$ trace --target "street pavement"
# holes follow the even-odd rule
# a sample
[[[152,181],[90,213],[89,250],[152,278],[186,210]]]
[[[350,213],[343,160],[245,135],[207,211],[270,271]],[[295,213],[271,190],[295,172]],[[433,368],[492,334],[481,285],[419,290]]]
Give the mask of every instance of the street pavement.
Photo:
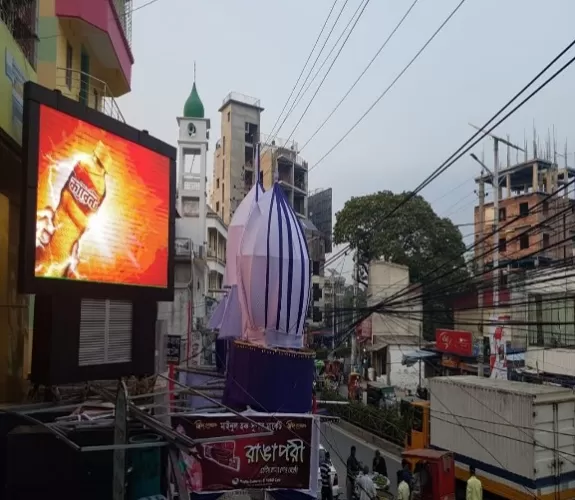
[[[324,422],[321,426],[321,443],[330,453],[331,459],[337,471],[338,475],[341,495],[340,500],[345,499],[346,486],[345,488],[346,461],[350,453],[351,446],[355,445],[358,460],[363,464],[367,465],[371,470],[374,454],[377,448],[371,444],[351,434],[332,423]],[[397,472],[401,466],[401,458],[386,451],[380,449],[381,454],[385,458],[389,477],[391,481],[391,491],[396,492],[396,482]]]

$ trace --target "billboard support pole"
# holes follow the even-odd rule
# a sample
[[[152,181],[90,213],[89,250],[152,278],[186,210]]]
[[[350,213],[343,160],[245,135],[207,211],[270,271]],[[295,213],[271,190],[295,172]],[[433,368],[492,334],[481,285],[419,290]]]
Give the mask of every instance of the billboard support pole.
[[[128,409],[128,400],[127,389],[124,381],[120,379],[118,384],[115,407],[115,415],[114,444],[117,448],[114,450],[113,459],[113,500],[124,500],[126,491],[125,478],[126,469],[125,464],[126,454],[126,450],[123,446],[127,445],[128,433],[127,425]]]

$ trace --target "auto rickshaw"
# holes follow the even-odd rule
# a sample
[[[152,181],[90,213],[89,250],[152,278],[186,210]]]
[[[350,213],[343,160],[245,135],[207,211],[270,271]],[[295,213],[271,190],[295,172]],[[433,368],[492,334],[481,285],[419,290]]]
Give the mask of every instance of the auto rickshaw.
[[[421,500],[455,500],[456,496],[455,465],[453,453],[448,451],[435,450],[431,449],[413,449],[402,453],[402,458],[406,460],[410,465],[412,473],[420,473],[421,495]]]
[[[361,374],[356,372],[352,372],[349,376],[348,381],[348,399],[355,401],[360,401],[362,393],[361,382]]]

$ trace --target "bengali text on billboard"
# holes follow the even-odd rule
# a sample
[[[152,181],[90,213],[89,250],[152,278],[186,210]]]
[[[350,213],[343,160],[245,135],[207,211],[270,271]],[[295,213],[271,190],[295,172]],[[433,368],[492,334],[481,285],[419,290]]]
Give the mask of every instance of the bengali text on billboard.
[[[177,431],[185,434],[192,439],[204,441],[189,453],[182,453],[181,471],[183,469],[188,491],[193,492],[222,492],[236,490],[265,489],[296,489],[309,490],[310,484],[311,450],[313,419],[308,416],[287,416],[283,415],[249,416],[250,419],[265,427],[262,428],[244,418],[229,414],[211,415],[205,414],[172,418],[172,424]],[[257,437],[248,435],[265,433],[266,429],[274,432],[270,435]],[[229,440],[221,439],[229,436]]]
[[[455,330],[441,329],[436,329],[436,350],[449,354],[457,355],[465,357],[473,357],[473,337],[472,332]]]
[[[170,223],[170,158],[45,105],[40,105],[38,148],[37,200],[34,276],[38,278],[52,278],[122,285],[164,288],[168,286],[169,233]]]

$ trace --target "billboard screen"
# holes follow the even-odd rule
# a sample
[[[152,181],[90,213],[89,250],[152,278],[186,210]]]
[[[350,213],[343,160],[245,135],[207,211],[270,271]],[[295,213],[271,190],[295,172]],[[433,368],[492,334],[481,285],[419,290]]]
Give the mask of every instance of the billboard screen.
[[[180,417],[172,417],[172,424],[176,431],[202,443],[196,448],[195,454],[181,453],[181,466],[189,493],[223,493],[238,490],[261,489],[293,489],[308,490],[313,489],[312,477],[318,472],[317,456],[312,449],[314,421],[310,414],[294,415],[270,414],[263,416],[250,414],[250,421],[232,414],[184,414]],[[273,434],[261,436],[268,428]]]
[[[126,286],[156,290],[159,301],[163,291],[173,292],[173,273],[174,185],[175,150],[152,138],[125,125],[64,97],[58,96],[57,101],[66,101],[64,108],[29,97],[26,101],[27,178],[26,183],[26,251],[25,291],[33,293],[56,293],[64,284],[105,285],[126,290]],[[99,124],[90,119],[92,114],[99,115]],[[40,95],[53,93],[34,85],[41,90]],[[114,289],[100,289],[108,295]],[[165,147],[153,149],[154,142]]]

